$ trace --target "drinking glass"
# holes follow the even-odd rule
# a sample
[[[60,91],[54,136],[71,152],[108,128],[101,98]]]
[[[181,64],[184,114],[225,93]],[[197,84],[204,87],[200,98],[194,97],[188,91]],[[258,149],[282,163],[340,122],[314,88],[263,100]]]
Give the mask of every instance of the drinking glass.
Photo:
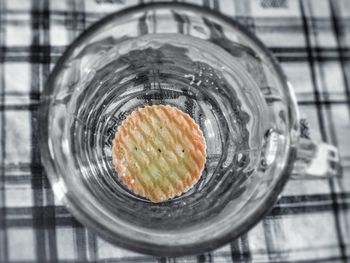
[[[300,138],[298,112],[296,101],[293,90],[275,59],[257,38],[238,23],[217,13],[193,5],[173,3],[159,3],[138,6],[109,15],[89,28],[70,45],[58,62],[49,78],[43,95],[40,116],[40,144],[43,163],[55,194],[78,220],[104,238],[123,247],[148,254],[174,256],[199,253],[220,246],[244,233],[260,220],[272,207],[286,182],[291,176],[314,177],[333,176],[337,174],[338,162],[337,150],[332,146]],[[128,114],[140,106],[165,104],[174,106],[189,114],[200,126],[207,144],[207,158],[205,168],[199,181],[193,188],[176,198],[160,203],[153,203],[133,193],[124,186],[117,176],[112,163],[112,142],[119,125]]]

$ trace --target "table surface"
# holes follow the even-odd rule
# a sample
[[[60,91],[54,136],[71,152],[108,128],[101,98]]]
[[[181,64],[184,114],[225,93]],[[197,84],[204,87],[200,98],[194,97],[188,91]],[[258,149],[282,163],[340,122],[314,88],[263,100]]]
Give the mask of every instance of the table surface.
[[[250,0],[192,0],[188,2],[212,8],[238,20],[256,34],[276,56],[293,85],[298,98],[301,115],[309,121],[312,139],[325,141],[338,146],[342,160],[342,177],[329,180],[318,179],[310,181],[290,180],[285,188],[281,197],[268,216],[245,235],[221,248],[196,256],[176,258],[157,258],[128,251],[111,245],[85,228],[55,199],[41,164],[38,146],[38,104],[41,92],[50,70],[64,50],[84,29],[107,14],[140,3],[135,0],[30,0],[0,0],[0,163],[0,262],[202,262],[350,262],[350,45],[350,0]]]

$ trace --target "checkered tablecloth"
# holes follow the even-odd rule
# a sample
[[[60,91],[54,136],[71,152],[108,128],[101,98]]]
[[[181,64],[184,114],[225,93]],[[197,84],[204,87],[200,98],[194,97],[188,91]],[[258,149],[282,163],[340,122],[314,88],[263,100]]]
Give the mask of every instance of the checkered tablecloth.
[[[195,256],[178,258],[157,258],[128,251],[114,246],[93,234],[78,222],[54,197],[40,161],[40,153],[38,147],[38,102],[50,70],[66,47],[84,29],[107,14],[140,3],[136,0],[0,0],[0,219],[0,262],[207,262],[350,262],[350,43],[350,0],[196,0],[186,1],[218,10],[244,24],[259,37],[276,56],[293,85],[298,98],[302,116],[309,120],[312,139],[323,140],[338,146],[342,160],[342,178],[309,181],[291,180],[286,186],[280,199],[269,215],[244,236],[219,249]]]

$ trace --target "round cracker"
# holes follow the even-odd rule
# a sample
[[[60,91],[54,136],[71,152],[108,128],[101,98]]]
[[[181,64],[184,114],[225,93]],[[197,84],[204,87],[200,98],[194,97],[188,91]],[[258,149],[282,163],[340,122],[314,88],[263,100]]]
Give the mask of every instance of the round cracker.
[[[194,120],[187,114],[175,107],[167,105],[154,105],[139,108],[131,113],[120,125],[114,139],[112,152],[113,162],[118,176],[125,185],[135,193],[150,200],[155,203],[165,201],[180,195],[190,189],[200,178],[206,162],[206,146],[205,139],[201,130]]]

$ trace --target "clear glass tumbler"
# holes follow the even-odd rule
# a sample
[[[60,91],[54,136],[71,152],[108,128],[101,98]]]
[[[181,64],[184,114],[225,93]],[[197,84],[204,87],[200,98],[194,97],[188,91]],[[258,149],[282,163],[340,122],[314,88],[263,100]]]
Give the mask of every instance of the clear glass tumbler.
[[[144,5],[112,14],[92,26],[70,45],[58,62],[49,78],[42,99],[40,122],[42,160],[55,193],[77,219],[106,239],[127,248],[150,254],[172,256],[198,253],[218,247],[247,231],[265,215],[273,205],[290,175],[317,176],[335,175],[337,170],[337,151],[331,146],[300,139],[297,106],[293,92],[276,60],[257,38],[236,22],[214,12],[193,5],[163,3]],[[202,129],[207,145],[207,162],[200,181],[190,190],[177,198],[161,203],[153,203],[132,193],[119,180],[114,170],[111,155],[112,140],[120,122],[132,111],[142,105],[167,104],[178,107],[193,117]]]

